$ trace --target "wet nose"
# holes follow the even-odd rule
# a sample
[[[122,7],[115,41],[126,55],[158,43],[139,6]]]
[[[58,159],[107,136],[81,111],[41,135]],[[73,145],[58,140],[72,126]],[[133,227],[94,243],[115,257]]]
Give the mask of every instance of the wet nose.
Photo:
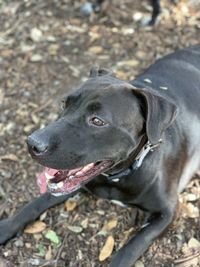
[[[31,135],[30,135],[27,140],[27,144],[30,152],[37,156],[37,155],[41,155],[46,153],[48,151],[49,147],[48,141],[44,139],[38,138],[37,136]]]

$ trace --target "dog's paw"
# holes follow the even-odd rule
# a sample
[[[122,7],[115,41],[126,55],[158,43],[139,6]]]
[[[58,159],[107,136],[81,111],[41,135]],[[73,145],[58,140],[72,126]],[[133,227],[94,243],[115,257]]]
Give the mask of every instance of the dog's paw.
[[[15,226],[12,220],[10,219],[5,219],[1,221],[0,222],[0,245],[3,245],[4,244],[10,239],[18,233],[18,231]]]

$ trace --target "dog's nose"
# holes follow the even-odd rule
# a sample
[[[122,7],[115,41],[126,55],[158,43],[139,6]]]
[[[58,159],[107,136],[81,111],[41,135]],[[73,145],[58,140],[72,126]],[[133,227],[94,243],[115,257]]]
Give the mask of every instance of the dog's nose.
[[[47,141],[43,139],[40,139],[34,136],[30,135],[27,140],[27,144],[30,152],[34,154],[35,155],[39,155],[44,154],[48,151],[49,145]]]

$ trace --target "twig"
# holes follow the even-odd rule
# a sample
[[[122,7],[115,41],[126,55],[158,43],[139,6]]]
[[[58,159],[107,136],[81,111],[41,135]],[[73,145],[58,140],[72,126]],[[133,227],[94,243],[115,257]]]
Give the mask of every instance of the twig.
[[[37,113],[41,111],[51,104],[53,100],[52,98],[54,97],[50,98],[52,99],[50,99],[43,105],[37,108],[33,111],[33,114]]]
[[[67,238],[67,233],[64,238],[61,246],[58,252],[55,260],[55,264],[54,267],[58,267],[58,261],[62,252]]]
[[[200,252],[198,252],[193,255],[191,255],[187,257],[178,259],[173,262],[176,264],[178,264],[186,262],[196,258],[200,256]]]

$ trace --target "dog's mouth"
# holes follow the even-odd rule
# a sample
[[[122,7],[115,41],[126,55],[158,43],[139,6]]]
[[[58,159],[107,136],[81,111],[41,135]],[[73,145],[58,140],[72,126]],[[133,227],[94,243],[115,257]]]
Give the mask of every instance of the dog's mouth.
[[[103,160],[105,161],[100,161],[95,163],[91,163],[81,167],[73,169],[69,169],[61,170],[49,168],[46,167],[42,173],[37,177],[37,183],[40,188],[40,192],[44,194],[47,190],[48,191],[52,194],[57,196],[67,194],[77,190],[78,189],[84,184],[88,182],[93,178],[104,172],[110,168],[113,164],[114,163],[110,160]]]

